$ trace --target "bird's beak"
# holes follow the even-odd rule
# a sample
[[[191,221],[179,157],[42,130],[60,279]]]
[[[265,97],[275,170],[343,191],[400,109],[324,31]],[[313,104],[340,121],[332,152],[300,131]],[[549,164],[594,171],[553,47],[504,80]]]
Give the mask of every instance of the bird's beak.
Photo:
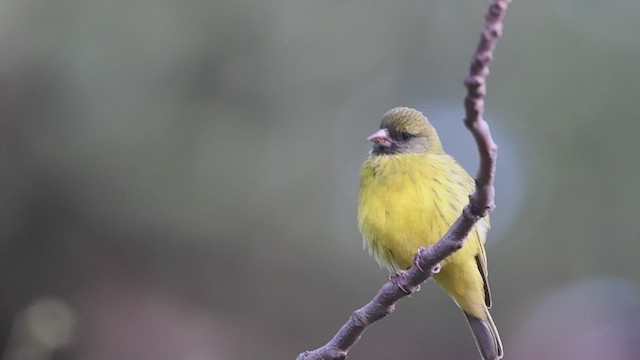
[[[383,128],[377,131],[367,138],[368,141],[371,141],[383,147],[391,147],[392,141],[389,135],[389,133],[387,129]]]

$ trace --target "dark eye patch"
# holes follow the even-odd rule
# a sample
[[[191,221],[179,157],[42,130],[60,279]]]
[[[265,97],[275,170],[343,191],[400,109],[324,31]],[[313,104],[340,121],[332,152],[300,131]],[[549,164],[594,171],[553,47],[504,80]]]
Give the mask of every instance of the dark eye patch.
[[[400,138],[405,141],[410,139],[416,136],[406,131],[404,131],[400,133]]]

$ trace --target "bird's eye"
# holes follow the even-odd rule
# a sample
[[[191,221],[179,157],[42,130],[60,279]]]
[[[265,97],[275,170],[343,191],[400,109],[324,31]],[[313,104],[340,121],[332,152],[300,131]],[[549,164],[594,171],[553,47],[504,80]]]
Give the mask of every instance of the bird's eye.
[[[401,139],[405,141],[410,139],[410,138],[414,136],[410,133],[405,131],[400,133]]]

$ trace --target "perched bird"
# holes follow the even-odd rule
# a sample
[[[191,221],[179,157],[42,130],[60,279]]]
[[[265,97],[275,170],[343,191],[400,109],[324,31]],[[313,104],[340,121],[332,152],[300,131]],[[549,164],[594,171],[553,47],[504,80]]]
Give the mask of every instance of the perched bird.
[[[399,107],[388,111],[384,116],[379,130],[368,138],[374,145],[361,169],[360,188],[358,211],[358,227],[363,236],[365,246],[381,265],[394,272],[408,268],[412,265],[414,255],[419,247],[432,245],[441,238],[460,214],[474,188],[474,181],[464,169],[449,155],[444,151],[436,131],[421,112],[411,108]],[[488,310],[491,305],[491,299],[487,276],[487,261],[484,245],[490,220],[486,217],[479,220],[470,233],[464,246],[441,262],[441,271],[433,276],[435,280],[463,311],[472,331],[477,346],[484,360],[494,360],[503,358],[503,348],[495,325]]]

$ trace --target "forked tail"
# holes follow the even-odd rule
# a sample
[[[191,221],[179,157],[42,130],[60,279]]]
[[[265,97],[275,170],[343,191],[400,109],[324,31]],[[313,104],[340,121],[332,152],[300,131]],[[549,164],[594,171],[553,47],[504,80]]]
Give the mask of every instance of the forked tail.
[[[476,344],[482,356],[483,360],[497,360],[503,358],[503,347],[496,327],[488,311],[486,311],[487,317],[486,319],[480,319],[464,312],[466,318],[472,331]]]

